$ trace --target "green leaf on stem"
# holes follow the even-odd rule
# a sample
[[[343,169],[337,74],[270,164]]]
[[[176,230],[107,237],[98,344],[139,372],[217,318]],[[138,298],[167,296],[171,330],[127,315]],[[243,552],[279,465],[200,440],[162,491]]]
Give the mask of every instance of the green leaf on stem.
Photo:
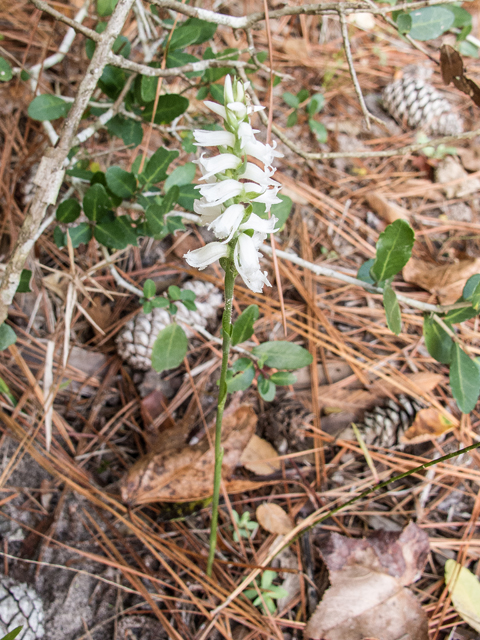
[[[383,302],[386,314],[387,324],[390,330],[397,335],[399,335],[402,327],[401,320],[401,312],[396,294],[390,284],[385,284],[383,291]]]
[[[409,14],[412,21],[412,25],[409,33],[410,37],[420,41],[432,40],[439,37],[452,26],[455,20],[454,14],[446,8],[439,6],[431,6],[418,9]]]
[[[291,370],[298,369],[311,364],[313,360],[312,355],[305,349],[299,345],[286,341],[273,341],[263,343],[258,346],[253,348],[252,352],[257,357],[266,365],[273,368]]]
[[[456,342],[452,348],[452,353],[450,369],[450,382],[452,393],[460,409],[464,413],[470,413],[475,407],[477,403],[480,391],[480,368],[460,347]]]
[[[105,176],[108,187],[114,195],[124,199],[128,199],[132,197],[137,187],[136,177],[132,173],[128,172],[117,166],[110,166],[106,172]]]
[[[229,393],[233,393],[237,391],[244,391],[250,386],[255,376],[255,368],[251,360],[247,358],[239,358],[234,364],[231,371],[227,372],[227,389]],[[228,378],[228,374],[232,375],[232,372],[238,374]]]
[[[464,287],[462,295],[463,299],[467,300],[472,302],[472,305],[477,311],[480,307],[480,274],[475,274],[468,279]]]
[[[308,121],[310,129],[320,144],[326,143],[328,139],[328,132],[326,128],[323,124],[318,122],[312,118],[309,118],[309,121]]]
[[[88,219],[94,222],[100,222],[111,211],[112,204],[104,186],[100,183],[96,183],[87,190],[83,199],[83,210]]]
[[[259,316],[259,309],[257,305],[249,305],[239,316],[233,325],[232,336],[232,347],[249,339],[253,335],[254,331],[253,325]]]
[[[178,94],[167,94],[160,96],[158,102],[154,120],[155,124],[168,124],[187,110],[189,103],[188,99]],[[154,103],[153,101],[147,104],[142,114],[143,119],[150,122],[152,118]]]
[[[27,293],[31,291],[30,287],[30,283],[32,275],[32,271],[27,269],[23,269],[21,273],[20,281],[17,288],[16,293]]]
[[[473,307],[467,307],[455,309],[449,311],[443,316],[443,320],[451,324],[460,323],[477,316],[479,312]]]
[[[275,398],[276,392],[276,386],[270,379],[266,379],[262,374],[259,374],[257,382],[257,388],[259,393],[263,400],[267,402],[271,402]]]
[[[376,259],[369,259],[360,266],[357,273],[357,279],[358,279],[369,284],[375,285],[375,281],[370,274],[371,269]]]
[[[0,325],[0,351],[7,349],[11,345],[15,343],[17,339],[17,337],[14,331],[10,326],[5,323]]]
[[[174,322],[160,332],[153,346],[152,353],[152,367],[158,372],[178,367],[182,362],[188,350],[188,342],[187,337],[183,329]]]
[[[56,218],[59,222],[66,223],[70,223],[75,221],[80,215],[81,211],[81,207],[79,203],[76,199],[71,198],[64,201],[59,204],[56,211]]]
[[[161,239],[166,236],[166,232],[164,222],[164,211],[162,206],[153,203],[148,206],[145,212],[148,228],[152,236],[156,239]]]
[[[215,33],[217,28],[216,24],[196,18],[188,18],[185,22],[181,23],[175,30],[168,44],[169,52],[178,49],[182,49],[193,44],[201,44],[211,39]],[[167,47],[168,36],[164,43],[164,47]]]
[[[423,331],[426,347],[430,355],[439,362],[445,364],[450,364],[453,341],[446,331],[430,316],[425,316],[424,319]]]
[[[130,245],[137,246],[137,235],[135,230],[132,226],[131,219],[127,216],[120,216],[111,221],[97,224],[94,229],[94,235],[97,241],[107,247],[115,249],[123,249]]]
[[[294,374],[286,371],[279,371],[274,373],[270,376],[270,380],[277,386],[288,386],[294,384],[298,378]]]
[[[150,158],[142,174],[142,176],[147,184],[156,184],[166,179],[167,175],[167,170],[172,161],[178,157],[179,153],[176,149],[171,151],[164,148],[160,147]]]
[[[23,629],[23,626],[19,626],[14,629],[5,635],[1,640],[15,640],[20,633]]]
[[[415,238],[414,231],[405,220],[399,219],[390,224],[380,235],[376,247],[376,256],[375,261],[371,269],[371,274],[378,283],[394,276],[403,268],[410,258]]]
[[[71,106],[71,105],[58,96],[47,94],[42,94],[33,99],[28,108],[28,114],[33,120],[42,121],[51,121],[66,116]]]
[[[284,92],[282,95],[283,101],[290,107],[294,109],[297,109],[300,103],[298,97],[290,92]]]
[[[194,212],[194,201],[201,197],[199,190],[195,188],[195,185],[191,184],[187,184],[179,186],[178,204],[182,207],[189,212]]]
[[[143,290],[143,294],[145,298],[152,298],[155,296],[156,292],[156,286],[154,281],[150,279],[147,279],[144,284]]]
[[[130,118],[126,118],[119,114],[118,114],[106,123],[106,127],[111,134],[121,138],[125,145],[137,147],[142,142],[143,136],[143,131],[141,123]]]
[[[12,69],[10,65],[6,59],[2,57],[0,57],[0,81],[2,82],[6,82],[12,79],[13,75],[12,73]]]
[[[174,301],[181,300],[181,293],[182,293],[179,287],[174,285],[172,285],[168,287],[168,295],[170,299]]]
[[[183,164],[176,168],[166,179],[164,185],[164,189],[167,193],[171,187],[176,186],[181,186],[191,184],[195,176],[196,170],[196,165],[192,162],[188,162],[190,163]]]

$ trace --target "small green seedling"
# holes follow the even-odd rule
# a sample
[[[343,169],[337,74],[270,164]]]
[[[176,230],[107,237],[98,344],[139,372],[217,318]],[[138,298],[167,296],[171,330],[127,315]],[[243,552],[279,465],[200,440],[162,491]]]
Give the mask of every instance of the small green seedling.
[[[239,542],[239,537],[247,538],[248,539],[251,537],[258,527],[258,523],[250,520],[250,513],[246,511],[240,516],[236,510],[232,510],[232,514],[238,529],[238,535],[235,529],[233,533],[233,538],[235,542]]]
[[[144,297],[141,301],[143,305],[143,310],[146,314],[151,312],[153,308],[168,308],[170,315],[175,315],[178,309],[176,302],[180,302],[190,311],[197,311],[195,303],[196,294],[190,290],[182,290],[178,287],[174,285],[168,287],[167,293],[162,296],[155,296],[156,290],[155,284],[150,278],[145,282],[143,290]]]
[[[427,146],[421,149],[419,152],[428,158],[436,160],[442,160],[445,156],[450,155],[457,155],[457,151],[456,147],[448,146],[444,144],[440,144],[436,146]],[[429,138],[425,134],[420,132],[416,137],[416,141],[423,144],[424,143],[429,142]]]
[[[23,626],[19,626],[10,632],[5,635],[1,640],[14,640],[19,635],[23,628]]]
[[[324,94],[316,93],[310,99],[308,90],[302,89],[295,95],[289,92],[282,93],[284,102],[293,109],[287,119],[287,126],[291,127],[298,123],[298,109],[303,106],[308,117],[308,123],[311,131],[314,135],[319,143],[325,143],[327,140],[327,131],[324,125],[315,120],[313,117],[323,109],[325,102]]]
[[[256,606],[266,613],[265,606],[272,615],[278,609],[274,600],[288,596],[288,592],[282,587],[271,584],[277,575],[275,571],[266,570],[262,575],[260,587],[261,596],[258,595],[257,588],[248,589],[244,592],[246,597],[253,601],[253,605]],[[253,584],[257,584],[255,580]]]

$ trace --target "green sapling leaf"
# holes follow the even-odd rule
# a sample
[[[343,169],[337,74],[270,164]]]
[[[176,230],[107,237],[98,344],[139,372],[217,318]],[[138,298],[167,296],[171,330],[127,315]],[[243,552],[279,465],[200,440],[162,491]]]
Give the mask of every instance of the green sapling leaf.
[[[94,222],[100,222],[109,212],[111,210],[112,204],[104,186],[100,183],[96,183],[89,188],[86,192],[83,199],[83,210],[88,219]]]
[[[95,226],[93,233],[97,241],[105,246],[115,249],[123,249],[130,245],[137,246],[137,235],[128,216],[120,216],[109,222],[103,222]]]
[[[143,291],[144,297],[148,299],[154,297],[156,293],[156,286],[154,281],[150,279],[147,279],[144,284]]]
[[[450,364],[452,351],[453,340],[443,328],[430,316],[425,316],[424,319],[423,331],[426,347],[430,355],[439,362],[445,364]]]
[[[173,160],[178,157],[179,153],[176,149],[171,151],[164,148],[160,147],[150,158],[144,170],[142,175],[147,184],[156,184],[164,180],[167,176],[167,169]]]
[[[432,6],[418,9],[408,14],[413,22],[409,31],[410,37],[420,41],[432,40],[437,38],[447,31],[453,24],[455,20],[454,14],[446,8],[439,6]]]
[[[376,247],[376,256],[375,261],[371,269],[371,275],[378,282],[386,280],[394,276],[403,268],[410,258],[415,238],[414,231],[405,220],[399,219],[390,224],[380,235]]]
[[[160,332],[153,346],[152,353],[152,367],[159,373],[165,370],[176,368],[181,364],[188,350],[188,342],[187,337],[183,329],[174,322]]]
[[[112,193],[117,196],[124,199],[128,199],[132,197],[137,187],[137,182],[135,177],[132,173],[128,172],[117,166],[110,166],[105,175],[107,184]]]
[[[258,391],[263,400],[267,402],[271,402],[275,398],[276,392],[276,386],[270,379],[266,379],[261,373],[258,377],[257,384]]]
[[[460,409],[464,413],[470,413],[475,407],[477,403],[480,391],[480,368],[460,347],[456,342],[452,348],[452,353],[450,369],[450,382],[452,393]]]
[[[241,373],[238,373],[227,379],[227,389],[229,393],[233,393],[237,391],[243,391],[247,389],[251,384],[255,376],[255,368],[252,362],[248,359],[238,359],[235,364],[236,364],[241,360],[246,360],[248,363],[243,370],[240,369]],[[233,367],[231,371],[233,372]]]
[[[87,244],[91,239],[93,234],[92,229],[89,223],[83,222],[76,226],[77,227],[69,228],[67,231],[70,237],[72,244],[73,248],[78,248],[82,244]],[[65,236],[65,240],[64,247],[67,244],[66,235]]]
[[[175,301],[180,300],[181,300],[181,293],[182,293],[179,287],[174,285],[172,285],[168,287],[168,295],[170,299]]]
[[[392,288],[390,284],[385,284],[383,291],[383,302],[386,314],[387,324],[390,330],[397,335],[399,335],[402,327],[401,322],[401,314],[399,305],[395,291]]]
[[[294,109],[298,109],[300,102],[298,98],[298,97],[290,92],[284,92],[282,96],[283,99],[286,104],[290,107]]]
[[[361,265],[357,273],[357,279],[358,279],[369,284],[375,285],[375,280],[371,277],[370,272],[373,265],[376,259],[369,259]]]
[[[249,339],[253,335],[254,331],[253,325],[259,316],[259,309],[257,305],[250,305],[242,312],[233,325],[232,336],[232,347]]]
[[[274,341],[263,343],[252,349],[253,354],[263,361],[264,364],[272,368],[290,370],[298,369],[311,364],[313,359],[310,353],[305,349],[299,345],[286,341]]]
[[[81,207],[79,203],[76,199],[67,199],[59,204],[56,211],[56,219],[60,222],[65,223],[69,223],[73,222],[80,216],[81,212]]]
[[[159,97],[154,120],[155,124],[167,124],[171,122],[186,111],[189,105],[188,99],[178,94],[166,94]],[[142,114],[143,119],[149,122],[151,122],[155,100],[147,104]]]
[[[17,337],[13,329],[8,325],[5,322],[0,325],[0,351],[7,349],[11,345],[15,343],[17,339]]]
[[[475,274],[468,279],[464,287],[462,295],[463,299],[471,301],[474,309],[479,310],[480,306],[480,274]]]
[[[170,304],[168,299],[164,297],[156,297],[151,300],[151,302],[153,307],[156,308],[165,308],[169,306]]]
[[[47,94],[42,94],[33,99],[28,108],[28,116],[34,120],[41,121],[51,121],[67,115],[71,105],[58,96]]]
[[[270,376],[270,380],[276,385],[281,386],[288,386],[294,384],[298,378],[294,374],[289,372],[283,371],[279,371],[274,373]]]

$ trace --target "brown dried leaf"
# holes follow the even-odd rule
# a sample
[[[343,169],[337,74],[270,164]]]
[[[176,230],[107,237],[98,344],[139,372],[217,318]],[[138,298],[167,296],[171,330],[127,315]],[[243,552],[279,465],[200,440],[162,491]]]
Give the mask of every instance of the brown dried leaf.
[[[480,272],[480,258],[472,258],[459,260],[456,263],[442,266],[436,266],[432,263],[417,259],[411,258],[402,271],[403,277],[406,282],[413,283],[426,290],[438,296],[439,301],[443,304],[453,304],[461,295],[466,281],[473,275]]]
[[[270,443],[254,434],[242,453],[240,459],[240,464],[257,475],[269,475],[280,469],[281,465],[278,459],[278,453]]]
[[[264,529],[270,533],[280,535],[286,535],[293,529],[294,525],[290,517],[280,505],[273,503],[263,503],[256,509],[256,518],[258,522]]]
[[[380,638],[384,640],[397,640],[402,637],[407,637],[411,640],[428,640],[428,626],[426,616],[417,600],[405,586],[419,577],[426,562],[429,547],[427,534],[414,524],[410,524],[401,532],[378,531],[369,539],[355,540],[335,533],[331,534],[326,545],[319,549],[328,568],[331,585],[307,625],[304,637],[316,640],[362,640],[366,638]]]
[[[409,220],[411,215],[407,209],[387,200],[384,195],[376,191],[366,194],[366,199],[371,209],[389,223],[392,223],[398,219]]]
[[[441,72],[442,78],[445,85],[449,85],[453,81],[455,77],[462,77],[464,74],[464,69],[462,57],[454,48],[447,44],[443,44],[441,48],[440,58]]]
[[[137,505],[160,501],[171,502],[192,501],[201,499],[212,495],[213,489],[214,451],[210,448],[206,436],[198,444],[191,446],[169,446],[168,440],[163,451],[154,451],[141,458],[129,471],[122,483],[121,491],[123,500],[130,505]],[[224,416],[222,428],[222,444],[224,451],[222,470],[222,477],[227,480],[239,462],[240,456],[255,431],[257,417],[250,405],[241,405],[234,413]]]
[[[452,430],[455,425],[452,417],[452,421],[445,415],[433,407],[421,409],[416,415],[414,422],[400,439],[400,442],[408,444],[416,444],[432,440],[439,437]]]
[[[105,335],[111,326],[112,310],[108,303],[102,304],[101,297],[97,296],[93,299],[93,303],[87,308],[88,316],[95,322],[92,326],[97,335],[103,335],[98,331],[98,327],[103,330]]]
[[[468,171],[475,172],[480,170],[480,149],[475,146],[468,148],[458,148],[458,155],[459,155],[464,168]]]

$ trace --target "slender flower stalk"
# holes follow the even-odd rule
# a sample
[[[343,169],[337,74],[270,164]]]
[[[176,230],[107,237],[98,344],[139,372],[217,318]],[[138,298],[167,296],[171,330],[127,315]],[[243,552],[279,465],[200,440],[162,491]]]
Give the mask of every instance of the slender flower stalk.
[[[207,157],[204,152],[197,161],[202,173],[201,184],[197,186],[201,196],[194,204],[194,209],[201,217],[201,224],[208,225],[218,240],[210,243],[203,247],[189,252],[184,257],[190,266],[201,270],[219,259],[225,272],[225,303],[222,321],[223,336],[222,361],[215,435],[215,462],[210,545],[207,574],[211,576],[216,547],[223,450],[221,444],[221,433],[223,414],[227,397],[227,373],[232,331],[231,319],[235,280],[238,274],[253,292],[261,293],[265,285],[271,286],[267,277],[267,272],[261,270],[259,249],[267,235],[275,232],[277,220],[274,216],[263,218],[253,212],[253,202],[264,203],[266,215],[273,204],[281,202],[277,195],[281,185],[271,178],[276,170],[271,166],[274,158],[282,156],[275,149],[276,144],[270,145],[256,140],[255,134],[259,132],[251,127],[249,116],[264,107],[250,106],[245,85],[240,81],[226,76],[224,90],[224,106],[207,100],[204,104],[223,119],[224,131],[197,130],[193,132],[196,145],[202,147],[218,147],[220,154]],[[248,158],[263,162],[263,168]]]

